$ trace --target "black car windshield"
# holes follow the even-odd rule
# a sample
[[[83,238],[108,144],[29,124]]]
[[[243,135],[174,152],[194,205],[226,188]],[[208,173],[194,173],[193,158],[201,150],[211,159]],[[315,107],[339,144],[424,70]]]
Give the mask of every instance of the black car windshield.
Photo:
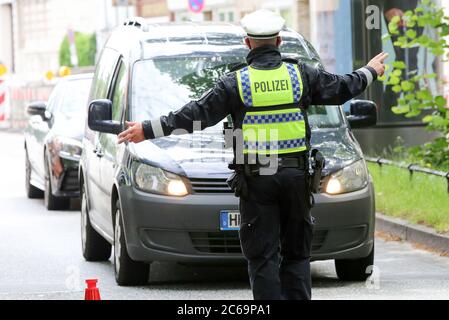
[[[240,60],[234,56],[222,56],[213,55],[209,56],[194,56],[167,58],[162,58],[140,61],[135,64],[133,73],[132,88],[131,117],[133,121],[140,121],[157,118],[170,112],[175,111],[193,99],[197,99],[214,85],[217,80],[235,64],[244,61],[243,55]],[[312,129],[339,127],[343,125],[343,119],[339,108],[334,106],[314,106],[309,109],[309,119]]]

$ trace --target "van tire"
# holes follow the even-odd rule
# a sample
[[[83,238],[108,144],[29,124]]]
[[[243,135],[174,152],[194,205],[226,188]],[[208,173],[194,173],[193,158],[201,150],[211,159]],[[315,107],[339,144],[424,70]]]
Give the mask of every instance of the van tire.
[[[122,211],[121,210],[120,201],[117,200],[116,206],[114,230],[114,264],[115,276],[117,284],[121,286],[134,286],[147,284],[149,278],[150,264],[132,260],[129,255],[127,249],[123,225]]]
[[[92,226],[90,222],[87,200],[87,195],[85,192],[85,187],[82,183],[81,192],[81,232],[82,252],[84,257],[86,261],[106,261],[110,259],[112,245],[104,239]]]
[[[369,255],[366,257],[358,259],[349,259],[335,260],[335,266],[337,275],[340,280],[345,281],[364,281],[371,276],[373,271],[374,259],[374,245]]]

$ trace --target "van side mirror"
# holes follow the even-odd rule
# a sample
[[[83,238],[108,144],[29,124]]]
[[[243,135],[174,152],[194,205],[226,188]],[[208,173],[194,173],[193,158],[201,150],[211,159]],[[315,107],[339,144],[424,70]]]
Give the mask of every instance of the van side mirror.
[[[45,102],[41,101],[31,102],[27,107],[27,113],[32,116],[39,115],[37,116],[41,116],[42,120],[44,121],[48,120],[46,116],[50,113],[46,111],[47,106]]]
[[[355,100],[350,103],[350,113],[347,118],[351,127],[355,129],[359,128],[363,128],[375,126],[377,122],[377,108],[376,104],[372,101],[366,100]]]
[[[107,99],[101,99],[92,101],[89,105],[88,112],[88,126],[91,130],[101,132],[103,133],[118,134],[122,131],[122,127],[120,123],[112,120],[112,102]]]

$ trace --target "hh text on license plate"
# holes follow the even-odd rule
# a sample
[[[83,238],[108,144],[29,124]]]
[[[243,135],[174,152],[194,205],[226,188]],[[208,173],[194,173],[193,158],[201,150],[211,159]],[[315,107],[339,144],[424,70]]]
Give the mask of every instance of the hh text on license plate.
[[[239,230],[240,222],[240,212],[238,211],[221,211],[220,214],[220,230],[224,231],[228,231]]]

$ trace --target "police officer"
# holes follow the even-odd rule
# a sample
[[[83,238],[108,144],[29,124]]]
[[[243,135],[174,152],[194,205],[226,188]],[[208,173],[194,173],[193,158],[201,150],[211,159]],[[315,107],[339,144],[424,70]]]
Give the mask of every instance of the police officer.
[[[213,88],[198,100],[189,103],[177,111],[162,117],[138,123],[127,123],[128,129],[119,135],[119,143],[126,141],[137,143],[146,140],[169,135],[178,128],[193,132],[193,121],[200,121],[203,129],[216,124],[228,115],[232,116],[234,130],[241,132],[243,143],[241,147],[234,146],[235,160],[242,154],[245,163],[252,156],[256,156],[256,161],[242,165],[235,162],[232,168],[237,169],[239,185],[241,220],[240,237],[243,254],[247,260],[251,287],[255,299],[311,299],[310,259],[313,222],[310,213],[309,191],[307,177],[307,157],[310,139],[310,132],[306,111],[309,105],[340,105],[360,94],[380,75],[384,73],[384,60],[388,54],[380,53],[366,66],[352,73],[341,76],[332,74],[297,61],[282,61],[279,49],[282,40],[279,34],[285,22],[278,14],[267,10],[259,10],[244,17],[241,23],[247,34],[245,42],[251,51],[247,57],[247,65],[222,77]],[[277,168],[272,174],[261,174],[262,165],[257,157],[274,155],[278,157]],[[275,134],[266,136],[274,130]]]

